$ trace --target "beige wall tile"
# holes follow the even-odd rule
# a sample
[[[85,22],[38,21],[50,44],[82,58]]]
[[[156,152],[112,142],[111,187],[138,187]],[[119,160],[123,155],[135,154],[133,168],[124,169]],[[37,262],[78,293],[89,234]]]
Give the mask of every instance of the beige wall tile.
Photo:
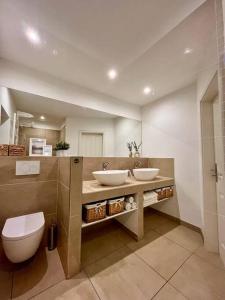
[[[160,175],[163,176],[170,177],[174,177],[174,159],[172,158],[150,158],[149,161],[149,167],[155,168],[159,168],[160,170]]]
[[[57,186],[56,181],[50,181],[46,182],[30,182],[29,184],[25,183],[24,184],[6,185],[0,186],[0,204],[1,210],[0,214],[1,222],[4,222],[6,218],[42,211],[46,214],[56,213]]]
[[[65,187],[63,184],[59,183],[58,184],[58,191],[57,208],[57,212],[58,218],[63,225],[67,233],[68,233],[69,228],[69,224],[70,206],[70,192],[69,188]]]
[[[58,236],[57,247],[58,251],[61,261],[64,271],[64,272],[67,277],[68,271],[68,235],[61,223],[59,219],[58,220]]]
[[[55,157],[45,157],[47,158],[41,157],[0,157],[0,185],[17,183],[21,183],[39,181],[57,180],[58,163],[58,159]],[[24,160],[29,161],[36,160],[40,161],[40,175],[17,176],[15,175],[16,169],[16,161],[18,160]]]
[[[70,171],[71,169],[70,178],[70,216],[75,216],[79,215],[81,218],[81,213],[82,193],[82,176],[83,162],[83,158],[81,157],[72,157],[70,160]]]
[[[63,183],[66,187],[70,187],[70,158],[68,157],[60,157],[62,158],[58,158],[59,168],[58,178],[59,182]]]
[[[4,270],[0,270],[0,299],[5,300],[11,299],[12,280],[12,273]],[[1,264],[0,266],[1,268]]]

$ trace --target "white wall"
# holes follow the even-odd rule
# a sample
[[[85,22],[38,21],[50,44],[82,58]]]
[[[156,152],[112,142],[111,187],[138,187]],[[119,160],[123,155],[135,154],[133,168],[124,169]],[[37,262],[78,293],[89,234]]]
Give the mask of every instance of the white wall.
[[[139,106],[134,104],[126,103],[114,98],[74,84],[56,78],[46,74],[3,59],[0,59],[0,85],[26,92],[57,100],[74,104],[96,110],[112,114],[119,116],[141,120],[141,110]]]
[[[104,156],[115,156],[115,151],[114,145],[115,147],[114,136],[114,119],[98,118],[79,118],[75,117],[77,118],[66,118],[66,136],[65,140],[70,144],[70,155],[78,155],[79,141],[80,131],[100,132],[104,133]]]
[[[2,105],[4,109],[7,113],[9,115],[9,119],[6,121],[1,125],[0,126],[0,144],[8,144],[13,143],[13,135],[12,137],[13,131],[13,124],[14,112],[16,112],[16,109],[11,95],[10,94],[9,89],[5,87],[0,87],[0,105]]]
[[[141,122],[136,120],[118,117],[114,119],[115,133],[115,156],[123,157],[127,157],[129,153],[127,146],[127,142],[136,141],[137,145],[141,143],[142,133],[142,126]]]
[[[200,182],[199,149],[198,126],[196,91],[196,85],[193,85],[173,93],[153,103],[144,106],[142,110],[142,125],[143,155],[153,157],[171,157],[175,159],[175,175],[178,204],[178,210],[174,201],[169,202],[161,206],[161,210],[168,213],[181,218],[181,220],[188,222],[201,228],[202,226]]]

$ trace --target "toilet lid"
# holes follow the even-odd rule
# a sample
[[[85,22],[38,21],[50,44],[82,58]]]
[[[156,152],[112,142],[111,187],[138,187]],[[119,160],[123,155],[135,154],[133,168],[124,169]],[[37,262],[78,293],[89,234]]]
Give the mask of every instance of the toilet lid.
[[[7,219],[5,223],[4,227],[2,231],[2,238],[9,240],[17,240],[25,238],[31,235],[43,227],[45,223],[44,216],[43,212],[39,212],[37,213],[31,214]]]

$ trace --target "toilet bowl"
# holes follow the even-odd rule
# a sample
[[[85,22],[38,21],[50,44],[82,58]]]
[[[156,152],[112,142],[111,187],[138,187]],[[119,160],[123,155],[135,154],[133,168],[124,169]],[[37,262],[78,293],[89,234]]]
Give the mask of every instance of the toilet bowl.
[[[45,222],[44,215],[42,211],[37,213],[31,214],[7,219],[5,223],[4,227],[2,231],[2,238],[3,248],[7,257],[11,262],[16,263],[22,262],[28,259],[33,256],[36,252],[40,244],[43,235]]]

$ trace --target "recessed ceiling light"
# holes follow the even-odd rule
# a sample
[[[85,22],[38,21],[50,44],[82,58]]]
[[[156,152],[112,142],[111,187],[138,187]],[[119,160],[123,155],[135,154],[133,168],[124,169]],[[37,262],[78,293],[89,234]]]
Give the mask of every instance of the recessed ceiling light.
[[[193,52],[193,49],[191,48],[185,48],[184,53],[185,54],[189,54]]]
[[[118,76],[116,75],[118,75],[116,70],[114,69],[110,69],[107,74],[109,78],[113,80],[114,79]]]
[[[31,43],[36,44],[36,45],[41,43],[41,39],[39,34],[38,31],[37,31],[34,29],[30,27],[28,27],[25,29],[25,33],[28,39]]]
[[[45,118],[43,115],[41,116],[40,117],[41,120],[45,120]]]
[[[147,95],[152,92],[152,89],[148,86],[147,86],[143,89],[143,93],[146,95]]]

